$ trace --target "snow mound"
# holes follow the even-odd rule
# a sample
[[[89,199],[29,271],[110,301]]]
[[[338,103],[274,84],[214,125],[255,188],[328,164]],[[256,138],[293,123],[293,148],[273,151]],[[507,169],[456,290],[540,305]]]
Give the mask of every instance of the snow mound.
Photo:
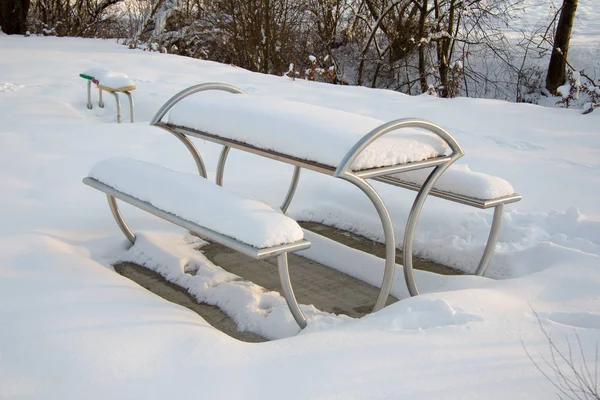
[[[390,330],[420,330],[453,325],[462,325],[471,322],[480,322],[484,320],[481,317],[461,311],[455,308],[447,301],[439,298],[435,299],[423,297],[413,297],[402,301],[386,308],[373,316],[376,318],[385,318],[386,328]],[[371,318],[368,316],[363,319],[367,320]]]

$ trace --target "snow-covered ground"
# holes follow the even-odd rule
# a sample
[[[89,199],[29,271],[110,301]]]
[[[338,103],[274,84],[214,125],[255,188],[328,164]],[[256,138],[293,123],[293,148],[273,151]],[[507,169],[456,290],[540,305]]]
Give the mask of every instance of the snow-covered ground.
[[[129,50],[110,41],[75,39],[0,36],[0,398],[11,398],[245,398],[549,398],[557,391],[539,372],[527,353],[543,368],[550,357],[545,330],[563,351],[571,342],[575,365],[584,365],[576,343],[578,337],[589,367],[593,369],[600,332],[600,111],[583,116],[579,111],[489,100],[412,97],[389,91],[335,86],[250,73],[239,68],[168,55]],[[147,122],[169,97],[189,85],[211,81],[230,83],[255,96],[311,104],[384,120],[406,117],[427,118],[452,132],[467,154],[458,163],[508,180],[524,200],[507,207],[498,248],[489,270],[490,279],[468,276],[445,278],[423,273],[417,276],[425,295],[399,302],[361,320],[326,315],[306,306],[310,326],[299,335],[281,297],[254,286],[236,284],[235,279],[190,250],[193,244],[184,232],[134,209],[122,207],[133,229],[146,232],[130,250],[111,217],[104,196],[80,183],[98,160],[118,156],[130,157],[193,173],[196,165],[180,142],[160,129],[150,127]],[[473,272],[487,238],[492,214],[430,197],[423,211],[414,247],[418,255]],[[304,170],[290,216],[325,222],[377,239],[383,238],[376,214],[368,200],[350,184]],[[243,344],[217,331],[192,312],[162,300],[112,271],[109,264],[118,260],[140,261],[187,288],[200,299],[224,307],[242,327],[279,339],[265,344]],[[232,150],[225,173],[225,186],[276,206],[284,197],[293,168]],[[115,124],[114,100],[105,95],[106,108],[86,109],[85,83],[77,74],[97,65],[126,73],[135,81],[136,123]],[[306,255],[374,283],[380,282],[382,262],[307,235],[314,244]],[[393,216],[400,241],[414,193],[377,185]],[[220,147],[196,141],[213,178]],[[402,297],[406,293],[399,269],[393,293]],[[198,268],[195,277],[183,272]]]

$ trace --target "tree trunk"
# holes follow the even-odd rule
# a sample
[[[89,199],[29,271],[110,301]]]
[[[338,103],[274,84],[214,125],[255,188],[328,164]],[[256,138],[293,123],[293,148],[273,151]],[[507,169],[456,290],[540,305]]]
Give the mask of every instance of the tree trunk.
[[[0,26],[3,32],[7,34],[25,34],[27,31],[26,19],[30,4],[30,0],[2,0],[0,3]]]
[[[546,87],[551,93],[555,93],[558,88],[566,82],[566,67],[568,48],[575,16],[578,0],[563,0],[563,4],[554,40],[554,44],[546,79]]]
[[[426,93],[428,89],[427,74],[427,70],[425,48],[425,43],[421,41],[425,38],[425,29],[427,13],[428,2],[427,0],[423,0],[420,8],[419,25],[419,60],[418,64],[419,68],[419,76],[421,91],[421,93]]]

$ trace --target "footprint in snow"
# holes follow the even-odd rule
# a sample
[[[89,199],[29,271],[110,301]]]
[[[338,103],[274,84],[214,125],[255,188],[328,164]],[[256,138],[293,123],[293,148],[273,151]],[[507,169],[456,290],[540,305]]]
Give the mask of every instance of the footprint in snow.
[[[23,85],[17,85],[10,83],[8,83],[0,82],[0,92],[8,92],[17,91],[24,88],[26,87]]]
[[[525,141],[510,141],[500,137],[496,136],[487,136],[487,138],[491,140],[497,144],[501,146],[510,148],[518,150],[529,151],[537,151],[546,150],[546,148],[542,146],[529,142]]]

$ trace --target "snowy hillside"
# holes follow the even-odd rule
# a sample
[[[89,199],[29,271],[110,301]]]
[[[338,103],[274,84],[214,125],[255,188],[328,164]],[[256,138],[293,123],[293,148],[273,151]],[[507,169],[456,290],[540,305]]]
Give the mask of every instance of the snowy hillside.
[[[0,36],[0,300],[0,398],[231,398],[550,398],[557,393],[528,357],[526,350],[542,368],[550,355],[544,329],[564,351],[578,341],[592,371],[600,335],[600,111],[582,116],[579,111],[489,100],[412,97],[389,91],[323,84],[251,73],[231,66],[168,55],[131,50],[107,40]],[[272,337],[289,337],[263,344],[245,344],[220,333],[192,312],[157,297],[110,270],[110,263],[143,256],[158,269],[185,277],[183,267],[191,253],[183,232],[131,208],[124,208],[129,222],[147,238],[129,250],[108,211],[105,198],[80,182],[98,160],[122,155],[193,173],[195,165],[179,141],[147,123],[170,96],[193,84],[213,81],[230,83],[257,97],[301,102],[385,120],[407,117],[425,118],[442,126],[454,135],[467,154],[457,163],[508,180],[524,200],[507,207],[497,249],[487,279],[462,276],[446,281],[426,273],[416,277],[429,283],[427,294],[404,300],[360,320],[316,314],[305,331],[272,327]],[[492,214],[430,197],[423,212],[415,241],[416,254],[472,273],[486,242]],[[381,240],[383,235],[373,206],[351,184],[304,171],[289,215],[297,219],[319,221]],[[226,186],[276,206],[285,195],[292,169],[274,162],[233,151],[227,164]],[[114,100],[105,96],[106,108],[86,109],[85,83],[77,74],[96,65],[127,73],[135,81],[136,123],[115,124]],[[400,241],[414,193],[387,187],[377,187],[391,211]],[[214,177],[220,146],[195,141],[207,164],[209,177]],[[257,288],[235,312],[258,307],[262,294]],[[597,20],[587,19],[591,34],[588,42],[598,55]],[[316,248],[306,256],[316,258],[328,256]],[[406,291],[400,279],[393,289],[400,295]],[[356,257],[332,248],[347,260]],[[350,265],[331,265],[355,273]],[[574,355],[576,366],[585,365],[580,356]]]

